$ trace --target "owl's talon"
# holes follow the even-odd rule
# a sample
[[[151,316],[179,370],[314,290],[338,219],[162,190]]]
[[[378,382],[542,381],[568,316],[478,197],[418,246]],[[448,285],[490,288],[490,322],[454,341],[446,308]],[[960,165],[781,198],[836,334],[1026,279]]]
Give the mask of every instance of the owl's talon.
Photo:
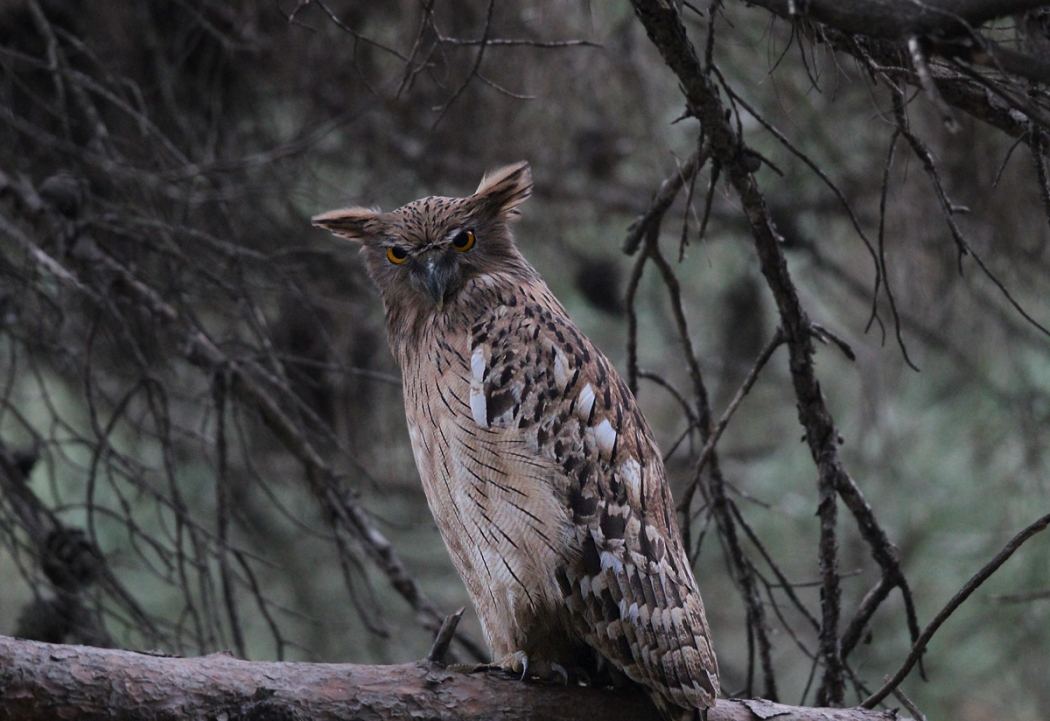
[[[508,674],[516,675],[520,675],[522,680],[524,680],[528,671],[529,662],[527,654],[521,650],[511,653],[496,661],[487,666],[493,670],[498,670]]]
[[[536,680],[542,682],[555,683],[559,682],[563,685],[569,685],[570,679],[570,673],[565,667],[558,663],[541,659],[532,659],[523,651],[516,651],[491,664],[486,668],[500,670],[506,673],[519,676],[521,681]]]
[[[541,682],[558,683],[565,685],[575,685],[592,686],[593,682],[587,670],[582,667],[573,666],[568,668],[558,663],[545,661],[531,662],[527,654],[520,651],[508,655],[497,661],[490,663],[466,664],[451,664],[447,668],[465,673],[479,673],[494,671],[518,677],[522,681],[536,680]]]

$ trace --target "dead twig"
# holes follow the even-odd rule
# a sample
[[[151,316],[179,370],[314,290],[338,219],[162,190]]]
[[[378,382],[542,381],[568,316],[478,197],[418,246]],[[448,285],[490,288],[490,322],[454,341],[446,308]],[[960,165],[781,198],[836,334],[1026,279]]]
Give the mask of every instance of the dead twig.
[[[441,626],[436,636],[426,660],[432,663],[444,663],[450,645],[455,636],[456,629],[466,607],[460,607],[459,609],[446,617]]]

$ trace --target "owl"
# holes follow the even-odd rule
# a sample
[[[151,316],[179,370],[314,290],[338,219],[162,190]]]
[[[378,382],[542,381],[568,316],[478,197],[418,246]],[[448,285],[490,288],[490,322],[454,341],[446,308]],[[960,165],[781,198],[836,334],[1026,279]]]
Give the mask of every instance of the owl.
[[[714,704],[719,691],[718,672],[702,601],[682,544],[661,453],[633,395],[606,357],[576,326],[540,276],[516,248],[509,228],[532,189],[530,167],[523,161],[486,174],[475,194],[464,198],[426,197],[386,213],[359,207],[316,215],[313,223],[360,244],[366,267],[383,300],[389,344],[401,369],[408,427],[414,456],[430,510],[476,610],[496,666],[530,678],[555,679],[580,672],[594,678],[626,677],[644,686],[666,719],[691,719]]]

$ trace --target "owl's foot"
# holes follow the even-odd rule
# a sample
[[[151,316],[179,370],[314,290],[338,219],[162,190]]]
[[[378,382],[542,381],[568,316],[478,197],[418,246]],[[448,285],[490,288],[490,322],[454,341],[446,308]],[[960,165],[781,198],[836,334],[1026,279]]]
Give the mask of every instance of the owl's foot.
[[[489,669],[501,670],[511,675],[520,675],[521,680],[536,680],[553,683],[558,682],[564,685],[569,685],[569,672],[560,664],[542,659],[531,659],[524,651],[520,650],[509,654],[497,661],[488,665]]]

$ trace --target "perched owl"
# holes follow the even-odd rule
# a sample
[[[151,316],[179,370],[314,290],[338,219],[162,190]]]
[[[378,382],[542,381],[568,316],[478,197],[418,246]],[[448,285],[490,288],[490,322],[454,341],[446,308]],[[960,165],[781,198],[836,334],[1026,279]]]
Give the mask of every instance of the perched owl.
[[[472,197],[426,197],[387,213],[357,207],[317,215],[312,222],[361,245],[367,268],[383,299],[389,343],[402,370],[407,419],[415,460],[432,513],[479,616],[496,665],[528,676],[565,677],[566,669],[594,674],[611,668],[644,685],[666,718],[688,719],[714,705],[719,690],[717,666],[701,599],[679,533],[661,454],[630,390],[603,354],[579,331],[548,287],[514,245],[509,225],[532,190],[530,168],[524,161],[487,174]]]

